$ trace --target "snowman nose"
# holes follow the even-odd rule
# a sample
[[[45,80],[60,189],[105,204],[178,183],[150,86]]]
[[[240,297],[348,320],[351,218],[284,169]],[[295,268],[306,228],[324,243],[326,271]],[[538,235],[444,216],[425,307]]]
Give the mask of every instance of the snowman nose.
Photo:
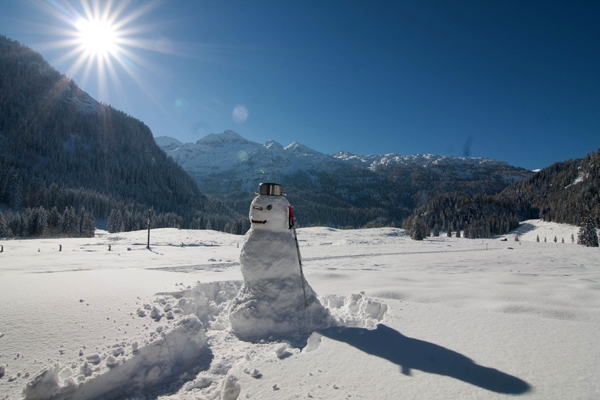
[[[252,208],[256,210],[262,211],[263,209],[262,207],[258,206],[253,206]]]

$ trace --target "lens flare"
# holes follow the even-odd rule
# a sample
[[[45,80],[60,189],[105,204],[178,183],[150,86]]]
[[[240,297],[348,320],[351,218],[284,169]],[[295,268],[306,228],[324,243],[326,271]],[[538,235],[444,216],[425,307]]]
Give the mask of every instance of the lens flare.
[[[189,107],[189,102],[186,100],[182,98],[179,98],[174,101],[174,107],[176,111],[181,112],[185,112]]]
[[[248,109],[243,105],[239,105],[234,108],[232,115],[233,121],[239,124],[240,124],[244,123],[247,119],[249,114]]]
[[[241,162],[247,162],[249,158],[248,154],[244,151],[242,150],[238,152],[238,157]]]

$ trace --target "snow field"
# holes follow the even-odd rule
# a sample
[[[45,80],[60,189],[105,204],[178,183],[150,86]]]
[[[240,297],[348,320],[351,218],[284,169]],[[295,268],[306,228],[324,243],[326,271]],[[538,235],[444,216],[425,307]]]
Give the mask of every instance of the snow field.
[[[0,377],[0,399],[19,399],[24,389],[29,399],[58,390],[57,398],[83,398],[103,392],[106,399],[119,392],[132,399],[321,398],[325,399],[436,398],[496,399],[513,393],[525,398],[554,399],[587,399],[600,397],[600,291],[599,250],[560,242],[536,243],[534,237],[545,229],[560,229],[538,221],[527,221],[535,226],[516,243],[512,234],[507,241],[430,238],[420,243],[410,240],[402,230],[390,228],[344,231],[321,228],[298,229],[306,277],[331,315],[348,328],[334,327],[314,332],[302,349],[280,342],[242,342],[231,333],[227,311],[230,300],[237,295],[242,279],[238,260],[242,237],[207,231],[153,230],[152,252],[145,249],[146,231],[111,235],[101,232],[93,239],[0,240],[6,250],[0,256],[0,365],[4,366],[4,376]],[[45,367],[47,386],[29,384]],[[180,358],[182,353],[198,355],[191,361]],[[182,321],[196,321],[186,328]]]

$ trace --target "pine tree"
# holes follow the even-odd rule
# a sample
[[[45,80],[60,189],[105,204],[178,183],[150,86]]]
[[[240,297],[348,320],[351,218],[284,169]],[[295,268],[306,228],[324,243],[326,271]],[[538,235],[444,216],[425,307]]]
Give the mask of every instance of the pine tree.
[[[67,207],[64,211],[62,217],[63,221],[63,225],[62,230],[66,235],[71,236],[75,235],[77,230],[77,226],[76,213],[73,207]]]
[[[90,212],[85,212],[85,213],[82,219],[81,234],[82,237],[94,237],[95,229],[94,222],[95,222],[93,214]]]
[[[591,216],[587,216],[579,230],[578,234],[577,243],[583,245],[587,247],[599,247],[599,242],[598,235],[596,229],[595,224]]]
[[[120,211],[116,209],[112,209],[109,215],[107,222],[109,232],[113,233],[120,232],[121,232],[122,222],[122,216]]]
[[[426,237],[426,233],[427,227],[423,220],[417,219],[414,223],[412,228],[411,231],[411,237],[413,240],[422,241]]]
[[[48,225],[47,218],[48,220],[48,214],[46,210],[42,207],[37,207],[31,211],[29,219],[29,236],[43,236],[46,232]]]
[[[8,226],[8,225],[4,216],[1,211],[0,214],[0,237],[5,237],[9,236],[8,231],[9,233]]]
[[[53,206],[48,215],[48,227],[50,231],[50,235],[55,234],[61,230],[62,225],[63,221],[62,220],[62,216],[59,212],[56,206]]]

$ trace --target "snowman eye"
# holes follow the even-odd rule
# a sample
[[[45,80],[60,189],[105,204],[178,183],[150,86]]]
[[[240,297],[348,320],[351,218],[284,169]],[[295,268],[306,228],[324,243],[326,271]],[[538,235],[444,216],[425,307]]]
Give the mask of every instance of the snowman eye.
[[[272,205],[268,205],[266,208],[267,210],[271,210],[272,209]]]
[[[252,208],[256,210],[262,211],[263,209],[262,207],[258,206],[253,206]]]

